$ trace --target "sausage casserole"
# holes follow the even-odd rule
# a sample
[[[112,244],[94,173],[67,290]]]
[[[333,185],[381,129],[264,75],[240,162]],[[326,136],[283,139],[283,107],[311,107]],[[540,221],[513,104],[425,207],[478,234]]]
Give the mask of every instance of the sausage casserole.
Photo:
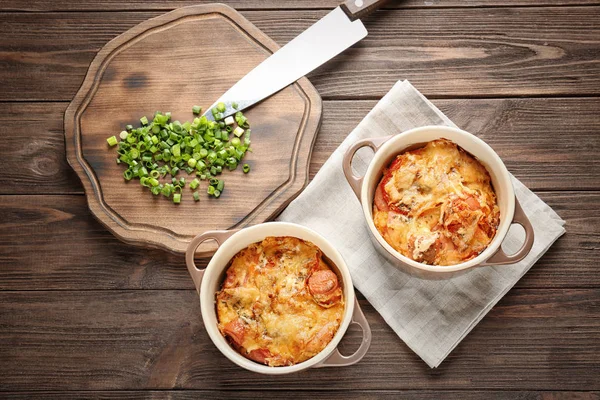
[[[397,251],[413,260],[430,265],[454,265],[474,258],[486,248],[494,237],[499,223],[500,213],[489,173],[479,161],[454,143],[446,139],[440,139],[427,143],[424,147],[398,154],[384,172],[375,192],[373,206],[373,217],[375,226],[384,239]]]
[[[272,367],[293,365],[311,358],[323,350],[337,332],[344,314],[344,299],[338,276],[324,260],[321,250],[312,243],[293,237],[267,237],[262,242],[254,243],[237,253],[232,260],[220,289],[215,296],[219,330],[239,353],[252,360]]]

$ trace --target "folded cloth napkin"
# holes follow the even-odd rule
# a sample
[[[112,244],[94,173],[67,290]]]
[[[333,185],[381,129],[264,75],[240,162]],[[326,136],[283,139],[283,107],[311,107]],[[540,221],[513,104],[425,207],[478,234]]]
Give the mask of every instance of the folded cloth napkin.
[[[387,136],[420,126],[431,125],[456,126],[406,80],[395,84],[330,157],[304,191],[283,212],[277,220],[293,222],[309,227],[323,235],[339,250],[349,267],[354,284],[404,342],[432,368],[436,368],[481,319],[513,286],[565,231],[564,222],[552,209],[513,176],[516,195],[534,227],[535,241],[530,254],[522,261],[513,265],[479,268],[452,279],[437,281],[423,280],[403,272],[389,263],[372,244],[360,204],[347,182],[342,171],[342,155],[353,143],[362,138]],[[509,254],[517,250],[524,239],[523,229],[510,229],[503,246]],[[365,171],[372,154],[364,154],[371,150],[360,150],[355,157],[353,164],[358,171]]]

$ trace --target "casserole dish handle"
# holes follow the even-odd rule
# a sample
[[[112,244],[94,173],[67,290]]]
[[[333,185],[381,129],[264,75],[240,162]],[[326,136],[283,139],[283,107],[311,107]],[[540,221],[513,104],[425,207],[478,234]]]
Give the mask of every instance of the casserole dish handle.
[[[195,237],[188,246],[185,257],[188,270],[194,282],[195,287],[198,293],[200,292],[200,286],[204,272],[204,269],[197,268],[194,260],[195,252],[200,245],[207,240],[215,240],[219,246],[226,240],[236,232],[235,230],[231,231],[216,231],[208,231]]]
[[[352,365],[360,361],[366,355],[371,343],[372,335],[370,327],[361,309],[357,299],[356,298],[352,318],[351,324],[357,324],[362,328],[363,336],[361,344],[354,354],[347,356],[342,355],[338,349],[336,348],[330,356],[319,364],[315,365],[314,368],[329,367],[336,367]]]
[[[360,201],[361,195],[362,184],[364,177],[359,177],[353,174],[352,163],[355,153],[360,149],[364,147],[370,147],[376,153],[382,145],[393,136],[387,136],[385,137],[363,139],[356,142],[345,152],[343,159],[343,171],[345,176],[353,191]]]
[[[534,230],[532,225],[516,197],[515,198],[515,210],[512,222],[521,225],[525,230],[525,234],[526,234],[524,242],[520,249],[515,254],[507,255],[500,246],[498,249],[488,260],[481,264],[481,266],[488,266],[510,264],[516,263],[524,258],[529,254],[534,242]]]

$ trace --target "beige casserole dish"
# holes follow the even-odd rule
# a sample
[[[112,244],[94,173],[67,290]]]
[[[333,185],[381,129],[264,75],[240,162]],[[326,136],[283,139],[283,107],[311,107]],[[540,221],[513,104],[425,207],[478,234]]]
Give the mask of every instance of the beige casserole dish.
[[[310,368],[351,365],[361,360],[368,350],[371,340],[371,330],[357,302],[349,270],[340,253],[323,237],[310,229],[296,224],[272,221],[236,231],[209,231],[194,238],[187,249],[186,256],[186,263],[200,297],[202,319],[209,336],[217,348],[230,360],[241,367],[257,373],[277,375],[301,371]],[[244,357],[232,347],[218,329],[218,322],[215,304],[215,296],[219,289],[231,259],[241,250],[254,243],[259,242],[270,236],[290,236],[311,242],[319,248],[339,277],[345,302],[345,308],[340,326],[332,339],[323,350],[313,357],[296,365],[273,367],[260,364]],[[359,348],[351,356],[345,356],[340,353],[337,347],[352,322],[362,327],[363,338]],[[204,242],[211,239],[217,241],[218,249],[205,269],[197,269],[194,260],[194,256],[198,247]]]
[[[503,162],[490,146],[477,137],[465,131],[456,128],[441,126],[423,126],[392,136],[359,140],[346,151],[343,162],[343,169],[347,180],[361,203],[365,220],[370,232],[372,240],[383,255],[396,266],[410,273],[426,279],[445,279],[477,267],[515,263],[523,259],[530,251],[534,241],[534,232],[531,224],[516,198],[510,175]],[[446,266],[429,265],[415,261],[401,254],[386,242],[375,226],[372,213],[374,194],[384,170],[395,156],[403,152],[424,146],[428,142],[443,138],[450,140],[478,159],[489,173],[495,190],[500,211],[500,221],[495,235],[487,248],[474,258],[456,265]],[[514,254],[508,255],[502,250],[501,245],[513,223],[520,224],[525,230],[525,239],[521,248]],[[356,176],[352,169],[352,160],[356,152],[362,147],[370,147],[375,153],[363,178]]]

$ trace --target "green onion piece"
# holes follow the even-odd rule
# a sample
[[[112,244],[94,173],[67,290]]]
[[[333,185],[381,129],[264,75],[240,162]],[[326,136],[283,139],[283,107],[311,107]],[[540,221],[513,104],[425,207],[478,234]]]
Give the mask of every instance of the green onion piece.
[[[154,178],[159,178],[160,174],[161,173],[157,170],[153,170],[150,172],[150,176]]]
[[[174,177],[177,173],[179,170],[179,168],[175,166],[175,168],[174,166],[171,170],[171,175]]]
[[[249,171],[250,173],[250,165],[246,163],[246,164],[243,165],[243,171],[246,175]]]
[[[190,158],[187,163],[188,163],[188,164],[191,168],[195,168],[196,164],[197,164],[197,160],[194,158]]]
[[[151,192],[153,195],[157,195],[161,193],[161,188],[157,186],[158,187],[152,187],[150,188]]]
[[[221,193],[219,190],[214,190],[214,193],[213,194],[215,198],[216,198],[220,197]]]
[[[222,113],[226,111],[226,106],[223,102],[219,102],[216,107],[218,112]]]
[[[222,167],[223,166],[219,165],[215,167],[217,174],[220,174],[222,171]]]
[[[154,178],[151,178],[147,181],[154,187],[155,187],[159,185],[159,181],[158,180]]]
[[[232,106],[234,109],[238,109],[238,103],[234,102],[232,102]]]
[[[171,186],[167,184],[166,184],[161,191],[162,194],[166,197],[170,197],[171,193]]]
[[[181,193],[175,193],[173,196],[173,203],[178,204],[181,202]]]
[[[116,136],[111,136],[113,137],[109,137],[107,140],[108,145],[112,147],[113,146],[115,146],[118,142]]]
[[[139,156],[139,150],[136,149],[136,148],[132,148],[129,154],[129,155],[131,159],[137,159]]]
[[[131,169],[128,169],[124,171],[123,175],[126,180],[131,180],[133,176],[133,173]]]
[[[183,177],[182,176],[179,180],[179,182],[180,186],[184,187],[185,185],[185,178]]]
[[[179,144],[176,144],[171,147],[171,153],[174,155],[172,156],[179,157],[181,154],[181,148]]]
[[[148,180],[148,178],[143,176],[140,179],[140,184],[143,186],[148,186],[147,182]]]
[[[128,132],[132,130],[133,130],[133,126],[129,124],[127,125],[126,126],[126,131],[128,131]]]
[[[225,118],[223,122],[225,122],[223,123],[229,127],[235,123],[234,117],[233,116],[229,116]]]
[[[199,171],[204,171],[202,170],[206,169],[206,163],[201,160],[198,160],[196,164],[196,170]]]
[[[189,187],[193,190],[195,190],[199,185],[199,180],[195,178],[190,182]]]
[[[215,190],[214,186],[208,186],[207,192],[209,195],[213,195],[215,191]]]
[[[244,116],[242,112],[238,111],[235,115],[235,119],[239,127],[244,128],[248,128],[249,126],[247,122],[247,118]]]
[[[192,195],[194,200],[194,201],[198,201],[200,200],[199,195],[199,194],[196,190],[195,193],[194,191]]]
[[[234,137],[231,141],[231,145],[235,147],[239,147],[241,144],[241,139],[240,141],[239,137]]]
[[[201,107],[199,106],[193,106],[192,110],[193,114],[198,115],[201,113]]]
[[[218,180],[218,182],[216,186],[216,189],[222,192],[224,188],[224,181],[222,180]]]
[[[244,133],[244,129],[242,129],[239,125],[238,128],[237,126],[233,132],[234,135],[239,138]]]
[[[140,119],[141,124],[145,126],[146,125],[148,124],[148,120],[146,116],[144,116],[141,118]]]

